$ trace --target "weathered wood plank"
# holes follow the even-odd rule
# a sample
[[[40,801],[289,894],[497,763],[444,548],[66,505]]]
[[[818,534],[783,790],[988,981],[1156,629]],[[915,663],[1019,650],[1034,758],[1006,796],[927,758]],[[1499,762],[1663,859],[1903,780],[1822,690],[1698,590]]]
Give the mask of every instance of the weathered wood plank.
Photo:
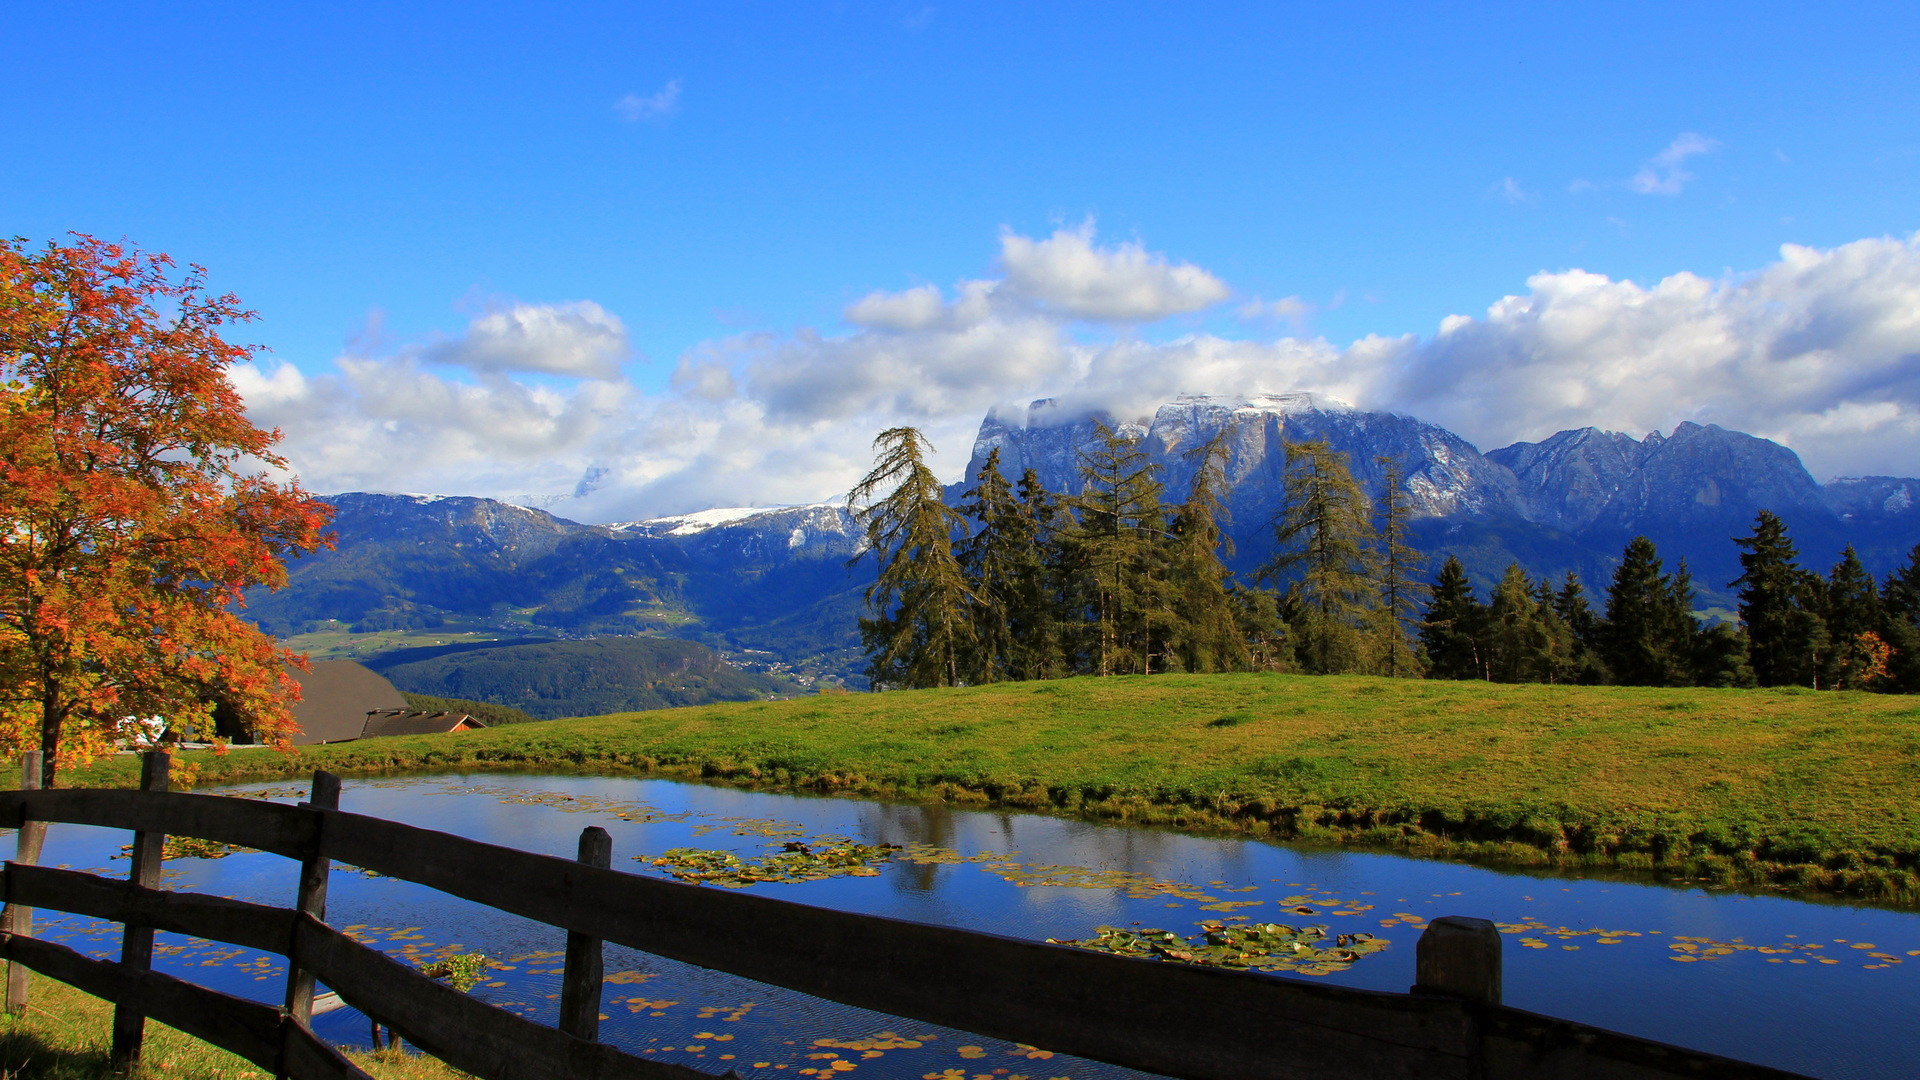
[[[603,1044],[586,1041],[496,1008],[424,976],[417,971],[304,916],[296,927],[296,950],[310,961],[320,979],[355,1007],[399,1031],[410,1042],[455,1067],[494,1080],[709,1080],[708,1074],[679,1065],[636,1058]]]
[[[110,1059],[116,1072],[127,1072],[139,1064],[142,1054],[146,1016],[137,1003],[115,998]],[[135,832],[131,852],[129,876],[135,887],[153,889],[160,885],[165,837],[165,832],[153,830],[150,826]],[[127,970],[150,969],[155,929],[136,918],[124,923],[121,964]],[[165,793],[170,785],[170,754],[162,749],[143,754],[141,788],[143,792]]]
[[[280,1069],[283,1075],[294,1080],[373,1080],[370,1076],[333,1047],[320,1040],[309,1031],[288,1023],[282,1025],[285,1040]]]
[[[1474,1037],[1461,1001],[1356,990],[1221,970],[1135,960],[1036,942],[817,908],[759,896],[639,877],[359,815],[332,812],[327,827],[335,858],[590,936],[844,1003],[1151,1071],[1196,1078],[1465,1076]]]
[[[292,913],[284,909],[218,897],[143,888],[131,882],[109,880],[82,872],[8,863],[5,876],[7,896],[17,896],[33,906],[75,913],[117,922],[140,922],[161,930],[216,940],[283,955],[289,946],[293,922]]]
[[[294,911],[324,922],[331,862],[326,853],[324,818],[310,815],[314,822],[313,841],[302,864]],[[295,1031],[310,1033],[315,980],[312,970],[304,964],[289,939],[285,1006],[288,1017],[288,1035],[290,1053]],[[340,778],[336,774],[315,770],[307,806],[324,810],[338,809],[341,786]],[[291,1059],[282,1064],[279,1074],[283,1079],[290,1075]]]
[[[112,962],[94,960],[62,945],[16,936],[0,942],[0,949],[8,960],[102,998],[131,1005],[152,1018],[231,1051],[264,1068],[272,1068],[280,1047],[279,1012],[274,1008],[203,988],[150,970],[129,970]]]
[[[69,823],[122,829],[143,828],[174,835],[198,837],[253,848],[297,859],[304,858],[310,846],[314,825],[298,807],[238,798],[183,793],[95,789],[54,789],[35,791],[0,792],[0,821],[9,813],[22,813],[31,820]]]
[[[44,843],[46,823],[29,820],[22,814],[8,823],[18,828],[15,861],[21,864],[37,863]],[[7,974],[5,1004],[7,1013],[17,1016],[25,1014],[28,997],[28,973],[24,967],[10,967]],[[33,928],[32,907],[9,903],[0,914],[0,933],[30,936]],[[43,787],[43,752],[27,751],[22,754],[21,791],[33,791]]]
[[[1488,1008],[1484,1019],[1486,1080],[1671,1080],[1676,1077],[1697,1080],[1810,1080],[1802,1075],[1532,1013],[1508,1007]]]
[[[578,1038],[590,1041],[597,1040],[603,985],[603,948],[600,939],[575,931],[569,931],[566,939],[560,1011],[558,1025],[561,1030]],[[577,861],[583,865],[607,870],[611,857],[611,839],[606,830],[597,826],[584,828],[579,840]]]

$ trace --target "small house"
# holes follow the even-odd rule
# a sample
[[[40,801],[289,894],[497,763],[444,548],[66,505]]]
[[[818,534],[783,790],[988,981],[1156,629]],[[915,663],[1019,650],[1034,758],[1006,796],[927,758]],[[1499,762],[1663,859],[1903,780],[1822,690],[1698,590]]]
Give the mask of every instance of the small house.
[[[463,712],[447,711],[429,712],[399,708],[369,712],[359,733],[360,738],[406,735],[439,734],[484,728],[487,724]]]

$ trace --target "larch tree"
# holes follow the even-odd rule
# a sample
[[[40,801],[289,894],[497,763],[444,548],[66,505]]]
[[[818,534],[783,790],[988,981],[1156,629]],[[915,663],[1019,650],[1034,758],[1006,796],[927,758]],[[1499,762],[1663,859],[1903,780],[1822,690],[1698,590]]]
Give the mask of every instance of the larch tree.
[[[284,666],[304,662],[239,616],[245,590],[286,584],[284,559],[322,546],[330,508],[273,474],[287,463],[272,451],[280,434],[253,426],[226,371],[257,351],[223,339],[225,329],[253,318],[232,295],[210,295],[200,266],[178,274],[169,258],[80,236],[33,252],[22,241],[0,242],[0,568],[0,732],[11,746],[42,750],[46,778],[110,749],[126,720],[160,718],[180,737],[209,737],[216,704],[232,710],[262,741],[285,746],[295,729],[290,707],[299,690]]]
[[[1084,489],[1071,503],[1080,521],[1075,537],[1092,584],[1097,638],[1093,651],[1097,674],[1152,673],[1156,630],[1163,633],[1167,610],[1157,563],[1164,524],[1158,468],[1140,448],[1137,441],[1102,423],[1097,425],[1099,444],[1083,453],[1080,468]]]
[[[953,534],[965,524],[960,514],[944,504],[942,486],[925,461],[931,447],[915,427],[897,427],[881,432],[873,441],[876,458],[873,468],[848,494],[855,521],[863,530],[866,550],[854,556],[853,563],[870,554],[878,564],[877,576],[865,593],[872,617],[859,620],[863,644],[869,656],[869,677],[876,686],[926,687],[960,685],[963,661],[974,641],[969,609],[975,603],[953,549]]]
[[[1380,673],[1392,677],[1420,677],[1425,668],[1411,638],[1419,624],[1422,602],[1430,590],[1417,579],[1426,558],[1408,541],[1408,527],[1411,509],[1401,464],[1395,459],[1383,456],[1376,459],[1383,469],[1381,494],[1378,506],[1379,577],[1380,610],[1376,622]]]
[[[1378,559],[1369,503],[1349,471],[1343,455],[1334,452],[1326,441],[1286,444],[1284,480],[1285,507],[1275,525],[1278,553],[1255,574],[1260,581],[1288,581],[1282,613],[1295,633],[1302,665],[1308,672],[1320,674],[1348,673],[1368,670],[1371,650],[1364,631],[1380,609]]]
[[[1176,618],[1169,629],[1168,654],[1182,671],[1200,673],[1244,670],[1252,665],[1252,657],[1230,589],[1231,572],[1221,563],[1222,554],[1231,555],[1234,546],[1221,525],[1229,516],[1224,502],[1232,427],[1226,427],[1189,455],[1196,465],[1188,496],[1171,514],[1167,564],[1167,589]]]

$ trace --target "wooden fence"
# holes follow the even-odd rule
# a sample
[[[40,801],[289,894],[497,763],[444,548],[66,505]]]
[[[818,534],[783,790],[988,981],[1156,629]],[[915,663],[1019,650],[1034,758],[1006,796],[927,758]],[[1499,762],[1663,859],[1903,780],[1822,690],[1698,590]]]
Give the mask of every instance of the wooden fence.
[[[535,854],[338,810],[339,780],[318,771],[309,801],[296,806],[166,791],[167,758],[158,752],[146,758],[142,790],[37,790],[37,754],[29,757],[23,791],[0,793],[0,826],[20,829],[19,853],[0,878],[0,952],[10,963],[9,1008],[23,1003],[25,967],[115,1002],[114,1057],[123,1066],[139,1060],[143,1022],[150,1016],[295,1080],[332,1080],[366,1075],[309,1028],[316,980],[428,1053],[486,1080],[693,1078],[707,1075],[684,1066],[632,1056],[597,1041],[603,941],[843,1003],[1173,1077],[1213,1080],[1368,1078],[1786,1078],[1792,1074],[1516,1010],[1499,1003],[1499,934],[1482,919],[1436,919],[1418,944],[1418,985],[1408,995],[1369,991],[1236,971],[1127,958],[1033,941],[838,911],[613,871],[605,831],[586,829],[577,861]],[[326,883],[332,859],[427,886],[568,931],[559,1028],[547,1027],[448,987],[326,925]],[[166,835],[194,836],[298,859],[303,870],[293,908],[282,908],[160,889],[160,852]],[[155,929],[281,954],[289,960],[285,1004],[276,1008],[210,990],[150,969]],[[127,882],[34,865],[47,821],[135,830],[133,868]],[[29,935],[35,906],[124,923],[123,959],[107,963]]]

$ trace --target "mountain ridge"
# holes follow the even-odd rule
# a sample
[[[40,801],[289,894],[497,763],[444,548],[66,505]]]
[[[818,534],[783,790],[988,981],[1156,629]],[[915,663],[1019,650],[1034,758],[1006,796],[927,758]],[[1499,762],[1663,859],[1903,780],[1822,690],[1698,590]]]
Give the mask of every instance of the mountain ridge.
[[[1729,608],[1739,563],[1732,537],[1748,532],[1758,508],[1782,513],[1810,569],[1824,571],[1850,541],[1875,572],[1885,571],[1920,538],[1920,478],[1858,477],[1817,485],[1786,446],[1712,425],[1688,424],[1640,438],[1590,427],[1482,452],[1457,435],[1413,416],[1365,411],[1309,394],[1184,397],[1137,418],[1066,412],[1049,398],[983,418],[964,479],[946,488],[957,503],[995,447],[1010,480],[1029,464],[1055,492],[1078,490],[1078,455],[1095,441],[1099,422],[1135,436],[1164,473],[1169,501],[1182,497],[1195,467],[1186,454],[1231,424],[1227,498],[1237,570],[1266,562],[1282,497],[1285,442],[1324,438],[1347,457],[1364,488],[1378,492],[1384,456],[1402,462],[1413,509],[1412,540],[1434,559],[1456,554],[1483,591],[1511,561],[1538,577],[1576,571],[1595,595],[1604,589],[1620,549],[1638,531],[1652,536],[1669,564],[1688,559],[1705,607]],[[845,503],[834,501],[780,507],[724,508],[607,524],[578,523],[536,508],[466,496],[346,493],[332,497],[339,548],[294,562],[288,590],[250,595],[254,620],[283,636],[318,630],[463,627],[530,636],[656,635],[688,638],[718,649],[734,663],[810,686],[817,678],[857,680],[862,663],[856,626],[872,564],[850,564],[863,540]]]

